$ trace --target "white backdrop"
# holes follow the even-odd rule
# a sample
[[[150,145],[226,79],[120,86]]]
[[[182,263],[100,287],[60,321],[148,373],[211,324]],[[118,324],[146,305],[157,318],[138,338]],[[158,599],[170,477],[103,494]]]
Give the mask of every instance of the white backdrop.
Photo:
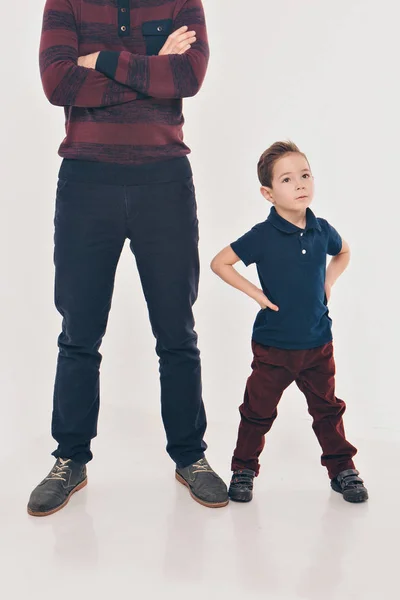
[[[119,586],[131,572],[126,544],[134,543],[142,521],[142,548],[136,556],[136,585],[146,587],[155,569],[169,581],[165,590],[192,580],[210,582],[273,590],[273,600],[296,597],[288,588],[293,585],[302,598],[357,598],[363,590],[374,598],[395,583],[395,547],[378,565],[369,550],[370,539],[387,549],[387,531],[392,530],[397,496],[384,493],[383,482],[392,489],[400,442],[398,379],[399,340],[398,297],[400,203],[398,185],[399,138],[398,31],[400,8],[395,0],[245,0],[204,0],[212,53],[208,75],[200,95],[185,102],[186,142],[191,146],[200,220],[201,286],[195,313],[203,364],[204,397],[209,421],[207,436],[210,463],[227,479],[244,386],[250,371],[250,335],[258,305],[221,282],[209,269],[210,260],[219,250],[267,216],[269,207],[260,195],[255,166],[262,151],[275,140],[290,138],[308,155],[317,182],[313,211],[329,220],[352,246],[352,265],[335,286],[331,302],[337,361],[337,393],[347,401],[346,426],[350,441],[361,449],[356,462],[374,490],[374,500],[357,520],[325,497],[326,475],[318,465],[320,451],[312,433],[304,399],[294,386],[287,391],[263,458],[269,476],[257,482],[260,503],[253,502],[248,518],[237,506],[221,514],[199,511],[180,496],[174,499],[173,466],[164,451],[165,440],[160,417],[158,366],[145,304],[132,255],[126,247],[119,266],[107,336],[102,347],[102,408],[88,497],[81,493],[62,515],[40,525],[23,520],[29,492],[51,465],[50,417],[60,318],[53,305],[53,218],[55,187],[60,160],[56,152],[63,136],[63,111],[47,103],[39,79],[38,48],[44,0],[21,0],[18,4],[2,1],[1,72],[1,244],[0,445],[2,537],[15,547],[15,555],[4,550],[11,563],[30,565],[30,577],[20,587],[37,579],[36,590],[41,590],[50,566],[55,577],[65,574],[65,564],[77,566],[71,577],[102,565],[102,583],[115,592],[114,569],[121,568]],[[231,578],[230,551],[250,572],[254,565],[243,548],[251,544],[259,553],[255,580]],[[300,521],[291,503],[294,489],[304,502]],[[125,515],[133,498],[143,519],[132,521]],[[144,481],[153,494],[137,498],[139,481]],[[255,268],[239,269],[256,281]],[[197,546],[188,555],[194,526]],[[91,589],[93,579],[81,581],[81,590]],[[123,501],[116,512],[113,504],[116,492]],[[63,597],[63,577],[57,581],[57,594]],[[339,532],[340,545],[326,546]],[[220,556],[226,556],[226,571],[222,576]],[[321,577],[321,587],[315,590],[315,573]],[[268,502],[276,505],[277,511],[263,509]],[[381,527],[384,514],[388,529]],[[364,576],[362,589],[357,573]]]
[[[205,1],[212,55],[208,75],[200,95],[185,102],[186,140],[193,150],[191,159],[195,175],[200,221],[202,271],[200,293],[195,312],[203,360],[204,394],[210,423],[208,442],[217,443],[219,427],[236,427],[238,406],[250,368],[250,333],[258,305],[220,282],[208,267],[214,253],[267,216],[269,208],[259,194],[255,167],[260,153],[274,140],[292,138],[308,156],[317,182],[313,210],[330,221],[350,244],[353,252],[351,266],[336,286],[331,303],[338,368],[338,393],[348,401],[347,427],[367,437],[399,439],[397,385],[398,341],[400,334],[397,306],[399,195],[397,183],[399,151],[398,21],[400,10],[394,1],[344,0],[328,3],[317,0],[244,1],[230,0]],[[63,135],[63,111],[48,104],[42,91],[38,70],[38,47],[43,1],[24,1],[18,10],[7,3],[2,9],[3,19],[10,25],[2,30],[3,84],[1,119],[2,145],[1,292],[2,336],[1,351],[0,444],[2,455],[21,449],[28,451],[35,439],[47,435],[60,319],[53,306],[52,224],[54,196],[59,160],[57,149]],[[134,420],[148,416],[159,426],[157,366],[152,335],[133,258],[127,247],[120,263],[108,331],[103,347],[102,404],[121,408]],[[285,395],[288,418],[304,417],[305,406],[295,386]],[[242,270],[255,279],[253,267]],[[224,449],[228,461],[232,449]]]

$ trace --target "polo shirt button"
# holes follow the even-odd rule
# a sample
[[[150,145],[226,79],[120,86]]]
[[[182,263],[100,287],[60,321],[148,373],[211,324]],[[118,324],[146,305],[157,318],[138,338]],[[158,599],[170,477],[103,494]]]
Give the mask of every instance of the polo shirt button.
[[[121,26],[121,31],[125,32],[126,30],[126,26]]]
[[[157,29],[158,33],[159,32],[163,31],[163,27],[162,26],[158,26]]]
[[[304,249],[302,250],[302,254],[306,254],[307,251]]]
[[[300,233],[301,238],[304,234],[303,231],[302,233]]]

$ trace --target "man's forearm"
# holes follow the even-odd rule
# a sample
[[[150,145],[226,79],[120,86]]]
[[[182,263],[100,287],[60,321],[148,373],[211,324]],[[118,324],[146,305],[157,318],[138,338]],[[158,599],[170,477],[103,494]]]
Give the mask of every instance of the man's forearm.
[[[40,46],[40,68],[43,87],[48,100],[53,104],[59,106],[74,106],[91,108],[121,104],[134,100],[138,97],[137,93],[128,87],[111,80],[97,71],[83,68],[77,64],[78,56],[78,33],[74,15],[71,5],[68,0],[47,0],[44,11],[43,25]]]
[[[183,54],[177,54],[146,56],[135,54],[125,51],[101,51],[96,62],[96,69],[108,77],[144,95],[155,98],[170,99],[184,98],[194,96],[199,90],[205,77],[209,56],[209,51],[205,19],[201,0],[187,0],[176,17],[174,23],[174,30],[183,25],[196,32],[196,40],[189,50]]]
[[[101,51],[96,64],[96,69],[111,79],[126,86],[135,91],[150,97],[164,99],[175,99],[191,97],[197,94],[203,82],[207,63],[204,56],[198,51],[192,50],[185,55],[155,56],[147,56],[135,55],[125,51],[121,52]],[[195,70],[194,65],[199,66]]]

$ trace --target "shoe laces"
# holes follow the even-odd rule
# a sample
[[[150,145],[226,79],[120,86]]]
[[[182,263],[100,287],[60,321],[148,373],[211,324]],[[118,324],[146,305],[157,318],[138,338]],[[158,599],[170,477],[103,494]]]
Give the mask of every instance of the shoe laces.
[[[203,458],[193,464],[193,474],[196,473],[201,473],[208,472],[212,473],[213,471],[207,461],[207,460]]]
[[[70,459],[64,460],[58,457],[58,459],[49,475],[45,480],[55,480],[62,481],[66,482],[66,469],[69,467]]]

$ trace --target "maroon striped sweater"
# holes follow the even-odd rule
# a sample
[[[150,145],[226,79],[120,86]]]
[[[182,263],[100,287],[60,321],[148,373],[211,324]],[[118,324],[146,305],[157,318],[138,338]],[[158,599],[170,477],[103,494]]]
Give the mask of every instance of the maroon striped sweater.
[[[129,165],[146,163],[184,156],[190,152],[183,140],[182,98],[193,96],[199,91],[206,73],[209,55],[205,18],[201,0],[46,0],[40,48],[40,71],[45,94],[52,104],[65,107],[66,125],[66,136],[59,149],[60,156],[67,158]],[[184,25],[197,32],[197,41],[185,55],[157,56],[169,34]],[[77,57],[100,51],[95,70],[77,66]]]

